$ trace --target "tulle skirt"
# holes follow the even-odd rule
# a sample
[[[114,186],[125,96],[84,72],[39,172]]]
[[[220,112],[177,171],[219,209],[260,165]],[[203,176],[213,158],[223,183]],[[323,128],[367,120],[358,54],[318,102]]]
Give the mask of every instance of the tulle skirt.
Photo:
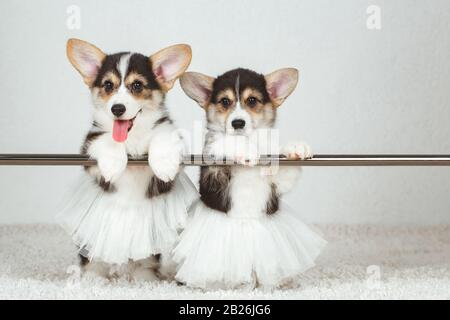
[[[111,193],[103,191],[90,176],[84,175],[76,188],[75,194],[57,217],[58,222],[72,237],[74,242],[80,249],[81,254],[92,260],[115,264],[127,263],[130,259],[135,261],[147,258],[152,255],[171,251],[178,238],[179,233],[185,225],[189,208],[192,203],[197,197],[196,188],[182,171],[175,180],[173,188],[170,192],[149,199],[144,196],[132,199],[120,190]]]
[[[206,288],[224,288],[253,287],[257,286],[271,288],[278,287],[285,284],[295,282],[301,273],[314,266],[314,262],[326,243],[317,232],[300,221],[292,210],[282,204],[279,211],[273,215],[265,215],[258,218],[243,218],[231,217],[226,214],[206,207],[202,202],[198,201],[192,209],[193,217],[181,235],[180,241],[174,250],[173,259],[179,264],[176,279],[181,282],[193,287]]]

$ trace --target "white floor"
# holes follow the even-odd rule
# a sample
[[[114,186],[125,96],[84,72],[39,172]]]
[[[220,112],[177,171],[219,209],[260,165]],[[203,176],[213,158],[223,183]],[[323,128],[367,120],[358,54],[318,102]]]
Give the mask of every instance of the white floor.
[[[57,226],[32,225],[28,226],[0,226],[0,299],[55,299],[215,299],[385,299],[414,299],[425,298],[450,299],[450,226],[418,228],[412,227],[329,226],[320,227],[329,242],[328,247],[318,261],[317,267],[305,273],[301,287],[294,290],[280,290],[269,292],[259,291],[217,291],[205,292],[191,289],[171,283],[131,283],[124,280],[113,282],[98,278],[83,278],[79,280],[74,249],[68,237]]]

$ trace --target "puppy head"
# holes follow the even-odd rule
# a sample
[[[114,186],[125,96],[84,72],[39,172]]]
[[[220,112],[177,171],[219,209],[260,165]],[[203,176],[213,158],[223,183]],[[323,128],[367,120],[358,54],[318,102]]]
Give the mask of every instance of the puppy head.
[[[128,134],[136,120],[152,112],[156,112],[161,108],[165,93],[173,87],[175,81],[187,68],[191,60],[191,50],[189,46],[182,44],[169,47],[149,56],[136,53],[125,52],[108,55],[95,46],[82,40],[70,39],[67,44],[67,55],[69,60],[82,76],[84,81],[90,88],[95,107],[94,119],[105,130],[112,130],[114,139],[118,142],[124,142],[127,138]]]
[[[214,78],[199,73],[187,72],[180,79],[181,86],[187,95],[197,102],[206,111],[209,128],[231,134],[249,135],[253,130],[272,127],[276,117],[276,110],[291,93],[295,88],[298,81],[298,70],[291,68],[281,69],[265,76],[250,70],[240,68],[229,71],[218,77]]]

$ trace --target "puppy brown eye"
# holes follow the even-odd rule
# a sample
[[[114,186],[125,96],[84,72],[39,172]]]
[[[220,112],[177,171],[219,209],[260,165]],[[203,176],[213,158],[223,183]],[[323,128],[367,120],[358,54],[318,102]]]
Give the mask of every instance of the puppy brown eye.
[[[257,98],[253,97],[249,97],[247,100],[247,104],[249,107],[253,107],[256,106],[257,102],[258,102]]]
[[[137,93],[141,92],[143,88],[143,83],[140,81],[134,81],[131,86],[132,87],[132,91],[133,91]]]
[[[114,88],[114,84],[110,81],[106,81],[103,83],[103,87],[105,91],[105,92],[110,93]]]
[[[231,102],[230,99],[226,98],[222,98],[220,101],[220,103],[221,103],[223,107],[227,107],[230,106]]]

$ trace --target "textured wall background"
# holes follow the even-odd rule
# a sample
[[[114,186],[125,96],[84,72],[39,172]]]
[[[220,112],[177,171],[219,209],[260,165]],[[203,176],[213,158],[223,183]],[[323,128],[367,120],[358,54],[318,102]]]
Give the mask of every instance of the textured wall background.
[[[184,42],[192,45],[194,55],[190,70],[216,75],[234,67],[243,66],[265,73],[281,67],[291,66],[301,69],[300,86],[280,109],[279,124],[283,140],[299,138],[308,142],[316,153],[450,153],[450,82],[450,64],[447,59],[450,48],[450,2],[446,0],[423,1],[413,0],[367,1],[363,0],[269,1],[137,1],[17,1],[5,0],[0,2],[0,110],[0,153],[21,152],[76,153],[90,122],[90,108],[88,91],[65,57],[65,41],[72,36],[95,43],[106,51],[132,50],[150,54],[167,45]],[[301,183],[286,199],[306,220],[318,223],[433,224],[450,223],[450,168],[306,168]],[[76,177],[81,169],[56,167],[45,168],[3,167],[0,171],[0,223],[51,222],[63,194],[68,191],[68,181]],[[178,84],[168,97],[168,104],[178,125],[192,131],[194,122],[203,119],[203,111],[184,95]],[[366,8],[373,3],[381,8],[382,30],[368,30]],[[66,26],[67,15],[66,10],[69,5],[77,5],[81,10],[81,29],[71,30]],[[189,170],[190,175],[195,178],[197,170]]]

